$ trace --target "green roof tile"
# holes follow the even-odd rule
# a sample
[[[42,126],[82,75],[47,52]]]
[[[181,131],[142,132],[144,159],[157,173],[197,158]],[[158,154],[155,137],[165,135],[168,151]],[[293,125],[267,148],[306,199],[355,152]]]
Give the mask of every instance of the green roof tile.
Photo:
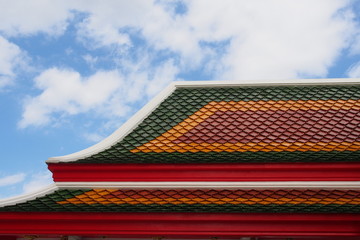
[[[104,189],[103,192],[109,192],[104,198],[104,193],[100,196],[95,190],[87,189],[89,190],[60,190],[42,197],[22,203],[17,204],[0,208],[0,212],[229,212],[252,213],[360,213],[360,190],[309,190],[305,189],[299,190],[219,190],[183,189],[163,190],[159,189],[147,190],[108,190]],[[114,202],[125,198],[128,203],[103,203],[104,199],[110,199]],[[89,199],[82,198],[75,198],[81,195],[93,196]],[[72,203],[71,198],[84,199],[76,203]],[[236,200],[239,198],[249,200]],[[231,199],[235,201],[231,203]]]

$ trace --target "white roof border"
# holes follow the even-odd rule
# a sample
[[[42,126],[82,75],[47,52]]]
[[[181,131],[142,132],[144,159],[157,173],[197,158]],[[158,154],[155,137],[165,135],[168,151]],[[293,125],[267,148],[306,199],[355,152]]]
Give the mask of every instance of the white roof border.
[[[141,123],[155,109],[169,96],[173,93],[176,88],[186,88],[209,87],[228,87],[243,86],[241,87],[250,86],[279,86],[320,85],[356,85],[360,84],[360,79],[305,79],[283,80],[273,81],[275,80],[263,80],[241,81],[180,81],[172,83],[159,94],[155,97],[132,117],[112,134],[100,142],[86,149],[68,155],[49,158],[46,162],[49,163],[60,163],[71,162],[88,157],[103,151],[109,148],[120,141]]]
[[[66,188],[67,189],[87,189],[91,188],[96,189],[185,189],[250,189],[344,189],[351,190],[360,189],[360,181],[260,181],[242,182],[222,181],[220,182],[66,182],[56,183],[60,189]]]
[[[34,200],[39,197],[42,197],[48,194],[49,194],[53,193],[59,189],[57,185],[54,183],[52,184],[47,186],[35,192],[30,192],[32,193],[25,194],[18,196],[8,198],[1,200],[0,201],[0,207],[1,207],[18,204],[18,203],[22,203],[27,201]]]
[[[248,81],[250,80],[244,81],[246,80],[238,81],[178,81],[174,82],[175,88],[210,87],[243,87],[250,86],[248,87],[255,86],[297,86],[304,85],[308,86],[317,85],[355,85],[360,84],[360,78],[331,78],[327,79],[304,79],[270,80],[254,80]]]
[[[139,189],[195,189],[260,189],[323,189],[346,190],[360,190],[360,181],[268,181],[266,182],[58,182],[50,185],[36,192],[31,193],[5,199],[0,201],[0,207],[8,206],[26,202],[51,194],[58,190],[69,189]]]
[[[144,107],[128,120],[119,128],[113,133],[111,135],[100,142],[90,147],[85,149],[78,152],[63,156],[53,157],[49,158],[46,162],[49,163],[72,162],[80,159],[88,157],[105,150],[109,148],[119,141],[120,141],[129,133],[134,129],[155,109],[160,105],[162,101],[166,99],[175,89],[175,84],[171,84],[160,93],[147,104]]]

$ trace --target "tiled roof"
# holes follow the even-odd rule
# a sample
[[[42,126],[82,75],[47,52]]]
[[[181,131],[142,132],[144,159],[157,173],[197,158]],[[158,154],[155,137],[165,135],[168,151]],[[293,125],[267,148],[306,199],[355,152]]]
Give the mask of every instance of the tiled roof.
[[[360,84],[348,85],[330,84],[326,85],[246,86],[201,86],[176,88],[170,95],[159,104],[155,104],[148,115],[144,114],[139,121],[114,138],[89,150],[85,150],[76,154],[60,157],[51,162],[58,166],[62,163],[96,163],[81,166],[95,166],[97,172],[99,164],[113,167],[112,163],[187,163],[298,162],[312,162],[323,163],[360,161]],[[190,187],[186,185],[149,188],[143,185],[129,189],[118,183],[112,182],[108,185],[98,185],[94,182],[82,185],[76,181],[58,185],[42,194],[3,203],[0,212],[186,212],[281,213],[360,213],[360,191],[357,184],[355,190],[349,190],[349,183],[337,190],[335,182],[325,189],[310,187],[306,181],[299,187],[277,187],[272,183],[266,187],[229,187],[210,185],[204,188],[197,186]],[[71,165],[72,170],[58,170],[73,177],[77,166]],[[103,178],[109,169],[100,174]],[[129,164],[135,168],[139,164]],[[143,171],[136,172],[139,176]],[[99,178],[101,184],[104,179]]]
[[[324,85],[322,86],[264,86],[242,87],[206,87],[178,88],[166,99],[128,135],[111,147],[94,155],[75,161],[77,163],[190,163],[261,162],[319,162],[360,161],[360,85]]]
[[[42,197],[22,203],[10,206],[0,207],[0,212],[240,212],[247,213],[256,212],[267,213],[265,212],[298,213],[360,213],[360,190],[319,190],[301,189],[245,190],[187,189],[156,189],[150,190],[142,189],[132,190],[110,189],[89,189],[87,190],[60,190]]]

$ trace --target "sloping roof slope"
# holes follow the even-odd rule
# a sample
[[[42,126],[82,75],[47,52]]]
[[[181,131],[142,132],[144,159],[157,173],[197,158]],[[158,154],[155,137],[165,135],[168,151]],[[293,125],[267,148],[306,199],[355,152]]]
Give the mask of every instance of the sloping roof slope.
[[[88,156],[72,161],[78,163],[228,163],[251,162],[323,162],[360,161],[360,85],[324,84],[322,85],[257,86],[240,86],[192,87],[176,88],[173,92],[127,135],[107,148]]]
[[[6,206],[0,208],[0,212],[221,212],[264,213],[360,213],[360,190],[336,190],[302,189],[187,189],[77,189],[62,189],[35,199],[14,205]]]

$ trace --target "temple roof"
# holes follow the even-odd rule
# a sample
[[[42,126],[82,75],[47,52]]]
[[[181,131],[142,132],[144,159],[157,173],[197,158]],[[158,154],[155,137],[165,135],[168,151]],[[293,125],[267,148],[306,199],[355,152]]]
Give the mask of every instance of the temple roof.
[[[248,188],[145,188],[76,188],[61,188],[53,187],[49,192],[30,198],[26,201],[0,206],[0,212],[215,212],[270,213],[360,213],[360,191],[357,186],[353,189],[340,188],[342,189],[320,189],[315,187],[301,188],[294,186],[291,188]]]
[[[323,162],[360,161],[360,87],[359,82],[332,80],[326,80],[316,83],[302,80],[288,84],[277,83],[255,84],[218,83],[174,84],[161,94],[148,106],[111,136],[92,148],[71,155],[48,159],[49,163],[71,162],[76,163],[230,163],[253,162]]]
[[[180,239],[184,236],[193,239],[195,235],[209,239],[213,236],[257,236],[248,232],[264,233],[264,227],[270,227],[265,234],[273,236],[280,234],[314,236],[314,228],[319,236],[329,236],[329,229],[340,236],[359,236],[360,203],[360,82],[356,80],[326,80],[315,82],[311,80],[300,80],[289,83],[269,83],[249,84],[213,82],[174,83],[160,94],[114,133],[102,142],[80,152],[60,157],[51,158],[47,161],[49,169],[53,172],[54,184],[38,192],[0,201],[0,234],[53,234],[58,235],[71,234],[99,236],[110,234],[123,237],[176,236]],[[216,227],[218,234],[213,234]]]

